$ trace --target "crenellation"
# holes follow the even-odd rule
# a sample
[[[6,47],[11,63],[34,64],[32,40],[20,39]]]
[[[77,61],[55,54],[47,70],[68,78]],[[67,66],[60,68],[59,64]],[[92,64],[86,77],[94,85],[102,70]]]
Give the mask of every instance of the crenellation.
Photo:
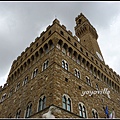
[[[40,35],[41,38],[45,33],[45,31],[43,31]]]
[[[28,46],[25,50],[25,53],[28,51],[29,47]]]
[[[72,32],[69,30],[68,29],[68,33],[72,36],[73,36]]]
[[[4,88],[8,86],[8,83],[5,83],[3,87],[4,87]]]
[[[18,55],[17,60],[19,64],[19,58],[20,60],[21,56],[19,56]]]
[[[46,29],[47,32],[51,27],[51,25],[49,25]]]
[[[66,30],[66,26],[64,25],[62,25],[62,28]]]
[[[20,56],[23,56],[25,52],[23,51]]]
[[[58,23],[56,24],[60,24],[60,21],[57,19],[56,18],[53,22],[53,24]]]
[[[78,39],[74,34],[74,38],[78,41]]]
[[[3,87],[1,85],[0,88],[0,92],[1,92]]]
[[[33,41],[30,45],[30,47],[34,45],[34,43]]]

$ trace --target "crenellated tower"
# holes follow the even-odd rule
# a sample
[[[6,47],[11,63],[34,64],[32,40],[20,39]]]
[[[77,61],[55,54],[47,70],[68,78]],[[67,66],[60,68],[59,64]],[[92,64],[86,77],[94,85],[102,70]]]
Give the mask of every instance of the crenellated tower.
[[[100,49],[97,41],[98,36],[97,32],[94,27],[90,24],[89,20],[81,13],[82,14],[78,15],[79,16],[75,18],[76,24],[75,28],[75,32],[76,36],[80,39],[80,43],[90,52],[100,60],[103,62],[104,62],[104,60]]]

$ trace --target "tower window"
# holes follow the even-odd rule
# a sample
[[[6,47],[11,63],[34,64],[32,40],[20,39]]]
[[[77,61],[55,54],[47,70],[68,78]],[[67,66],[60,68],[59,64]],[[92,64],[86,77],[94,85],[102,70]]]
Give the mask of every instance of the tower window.
[[[90,78],[87,76],[86,77],[86,81],[89,86],[91,86]]]
[[[81,90],[81,86],[79,86],[79,90]]]
[[[87,57],[88,55],[88,53],[86,52]]]
[[[44,48],[45,53],[48,53],[49,51],[47,43],[46,45],[45,43]]]
[[[45,39],[45,37],[43,37],[42,40],[43,42]]]
[[[16,90],[17,91],[20,87],[20,81],[17,85]]]
[[[69,48],[68,49],[67,55],[70,57],[72,57],[72,48],[71,47]]]
[[[14,89],[12,87],[9,94],[9,97],[12,96]]]
[[[71,41],[70,37],[68,37],[68,40]]]
[[[47,60],[43,63],[43,67],[42,70],[45,71],[43,70],[47,69],[49,61]]]
[[[37,57],[39,56],[38,51],[35,53],[36,58]]]
[[[68,78],[65,78],[65,81],[68,82]]]
[[[90,58],[94,61],[93,57]]]
[[[5,100],[6,96],[6,94],[5,92],[2,96],[1,102]]]
[[[74,41],[74,46],[78,47],[77,46],[77,45]]]
[[[50,50],[52,50],[54,48],[54,44],[53,44],[52,40],[48,40],[50,41],[48,42]]]
[[[62,39],[61,41],[60,39],[59,42],[58,42],[56,47],[59,49],[61,49],[61,47],[63,43]]]
[[[96,89],[99,90],[98,84],[96,84]]]
[[[28,78],[29,77],[25,77],[25,79],[23,81],[23,85],[27,84]]]
[[[75,76],[78,78],[80,78],[80,73],[78,69],[75,69]]]
[[[81,24],[81,19],[79,19],[79,24]]]
[[[61,35],[64,35],[63,31],[60,31]]]
[[[49,36],[51,33],[51,29],[48,34]]]
[[[28,66],[30,63],[30,59],[27,60]]]
[[[32,79],[37,76],[38,70],[38,68],[36,68],[32,74],[31,80]]]
[[[36,43],[36,47],[38,47],[38,43]]]
[[[34,55],[32,55],[31,58],[32,61],[34,61]]]
[[[80,46],[80,49],[83,53],[83,50]]]
[[[64,59],[62,62],[62,67],[66,70],[68,70],[68,64]]]
[[[33,48],[31,48],[30,52],[34,51],[33,50]]]
[[[44,56],[43,55],[43,48],[40,48],[39,53],[40,51],[40,57]]]
[[[26,52],[25,57],[27,57],[27,53]]]

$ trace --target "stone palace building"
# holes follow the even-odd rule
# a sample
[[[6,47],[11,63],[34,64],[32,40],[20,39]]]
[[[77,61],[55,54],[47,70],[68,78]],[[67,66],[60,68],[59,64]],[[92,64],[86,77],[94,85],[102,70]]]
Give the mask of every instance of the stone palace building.
[[[75,32],[74,36],[71,31],[66,29],[65,25],[61,25],[59,20],[55,19],[52,23],[52,25],[47,26],[46,30],[41,33],[40,36],[35,39],[35,41],[30,44],[30,46],[25,49],[17,59],[13,61],[7,80],[3,87],[0,87],[0,118],[40,118],[44,117],[67,118],[106,118],[105,112],[103,108],[108,107],[109,114],[114,108],[115,116],[116,118],[120,118],[120,77],[113,69],[106,65],[104,59],[97,41],[98,36],[97,32],[86,17],[81,13],[75,19],[76,25],[74,28]]]

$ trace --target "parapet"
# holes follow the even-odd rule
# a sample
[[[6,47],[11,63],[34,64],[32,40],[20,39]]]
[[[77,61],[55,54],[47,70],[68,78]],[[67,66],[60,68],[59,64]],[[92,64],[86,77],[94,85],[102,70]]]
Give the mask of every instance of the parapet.
[[[68,32],[71,36],[72,34],[72,33],[69,29]]]
[[[50,25],[45,29],[48,30],[51,26]]]
[[[57,19],[56,18],[53,22],[53,24],[57,23],[60,24],[60,21]]]
[[[62,25],[62,28],[66,30],[66,26]]]
[[[78,39],[75,35],[74,37],[78,42]]]

